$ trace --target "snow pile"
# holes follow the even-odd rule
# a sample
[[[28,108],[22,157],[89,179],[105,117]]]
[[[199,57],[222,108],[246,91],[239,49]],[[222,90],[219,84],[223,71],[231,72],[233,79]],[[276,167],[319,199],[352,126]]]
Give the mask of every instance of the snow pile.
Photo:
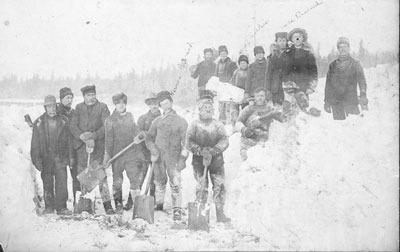
[[[234,102],[239,103],[243,100],[244,92],[244,90],[233,85],[229,83],[221,82],[219,81],[218,77],[211,77],[207,84],[206,83],[206,88],[213,91],[217,93],[218,99],[220,101],[230,101]]]
[[[398,66],[380,66],[376,69],[367,69],[366,76],[369,86],[368,94],[370,111],[366,112],[364,117],[352,116],[345,121],[333,121],[332,115],[324,113],[318,119],[301,113],[293,123],[280,124],[273,122],[270,132],[270,138],[265,147],[257,146],[249,150],[249,160],[240,167],[239,173],[230,185],[228,207],[238,229],[257,234],[274,249],[291,250],[395,250],[398,245],[398,174],[399,153],[398,136],[398,70]],[[311,102],[313,106],[323,107],[323,91],[324,85],[320,83],[319,89]]]

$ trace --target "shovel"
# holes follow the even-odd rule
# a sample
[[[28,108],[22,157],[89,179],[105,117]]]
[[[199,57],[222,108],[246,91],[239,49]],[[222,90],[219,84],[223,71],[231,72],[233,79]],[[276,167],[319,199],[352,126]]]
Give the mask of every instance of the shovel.
[[[210,204],[206,203],[198,202],[198,200],[195,201],[197,202],[189,202],[188,205],[189,212],[188,219],[188,226],[190,230],[203,230],[209,232],[209,220]],[[204,193],[205,189],[208,170],[208,168],[211,162],[211,158],[209,158],[203,157],[204,173],[202,179],[202,186],[201,190],[202,194],[200,199],[201,199]]]
[[[111,165],[112,162],[119,157],[135,144],[139,144],[145,139],[142,135],[138,134],[134,139],[135,140],[119,152],[106,163],[101,165],[96,159],[89,165],[90,155],[89,153],[88,165],[77,177],[80,182],[81,186],[85,189],[85,192],[91,192],[106,176],[105,168]]]
[[[86,186],[83,190],[81,195],[79,195],[79,199],[77,203],[74,207],[74,213],[76,214],[80,214],[85,211],[89,213],[90,214],[94,214],[94,201],[91,199],[83,196],[86,194],[87,190]],[[91,153],[93,152],[94,148],[91,148],[86,146],[86,151],[88,154],[87,163],[87,167],[91,166],[90,165]]]
[[[154,168],[155,161],[153,161],[151,166],[146,175],[147,180],[144,188],[142,188],[141,195],[135,197],[134,204],[133,212],[133,216],[132,219],[141,218],[147,221],[148,223],[153,224],[154,222],[154,210],[155,200],[153,196],[149,195],[147,195],[149,191],[150,184]]]

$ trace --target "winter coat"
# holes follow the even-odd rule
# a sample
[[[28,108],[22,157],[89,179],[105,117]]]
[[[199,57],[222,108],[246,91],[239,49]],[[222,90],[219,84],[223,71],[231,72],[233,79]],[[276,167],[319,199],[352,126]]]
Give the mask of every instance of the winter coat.
[[[273,54],[268,57],[267,71],[266,76],[266,82],[267,90],[269,90],[272,94],[276,94],[282,91],[283,73],[285,69],[288,59],[287,61],[287,56],[285,52],[284,52],[277,54]]]
[[[325,90],[325,103],[333,105],[340,103],[342,103],[345,105],[358,105],[357,88],[358,83],[360,90],[360,94],[366,94],[367,86],[362,65],[360,61],[353,58],[349,56],[345,59],[341,59],[339,58],[330,63],[328,72],[327,74]]]
[[[146,114],[140,116],[137,123],[139,130],[142,131],[148,132],[152,123],[154,120],[156,118],[161,115],[161,112],[159,110],[157,114],[155,114],[151,113],[150,109]],[[141,145],[146,158],[149,159],[150,157],[150,152],[147,148],[145,142],[142,142]]]
[[[249,65],[249,67],[247,79],[245,87],[245,93],[249,94],[250,95],[254,95],[254,92],[257,88],[262,87],[267,88],[266,83],[267,59],[266,61],[265,57],[264,59],[261,63],[257,60]]]
[[[204,87],[208,81],[213,75],[215,73],[216,65],[213,61],[209,61],[209,62],[204,60],[198,64],[197,65],[195,71],[191,74],[192,78],[197,79],[195,78],[199,77],[198,82],[198,87]]]
[[[58,103],[57,106],[57,114],[63,117],[66,122],[66,124],[68,132],[68,139],[70,147],[73,148],[73,136],[70,130],[70,122],[71,122],[74,111],[73,107],[69,109],[61,104],[62,103]],[[75,161],[74,159],[73,163]],[[73,156],[75,156],[74,154]]]
[[[313,90],[316,88],[312,86],[312,82],[318,80],[318,75],[315,57],[311,51],[308,48],[304,47],[297,49],[293,46],[286,50],[287,59],[287,63],[284,71],[283,78],[284,82],[288,81],[292,81],[296,83],[300,87],[300,91],[305,92],[309,88]]]
[[[104,123],[106,119],[110,114],[109,110],[106,104],[97,101],[93,106],[88,106],[83,102],[76,106],[70,125],[70,130],[74,138],[73,141],[73,146],[75,150],[81,147],[85,143],[80,139],[80,135],[85,132],[90,132],[95,133],[95,150],[100,156],[104,156],[104,140],[105,136]]]
[[[226,82],[228,83],[231,79],[235,70],[237,69],[237,64],[234,62],[228,57],[224,60],[226,61],[219,60],[217,64],[215,69],[214,76],[217,76],[221,82]]]
[[[240,88],[244,90],[245,88],[246,83],[248,74],[248,68],[244,69],[246,70],[238,69],[236,69],[234,73],[230,82],[235,86]]]
[[[224,126],[221,122],[214,119],[208,120],[203,120],[199,119],[192,122],[189,127],[186,136],[186,149],[194,153],[193,156],[193,163],[202,162],[202,156],[196,154],[196,150],[200,148],[209,147],[218,149],[218,154],[212,158],[212,165],[218,167],[224,164],[223,155],[222,153],[228,148],[229,144],[229,139],[226,133]]]
[[[56,145],[55,149],[51,149],[49,141],[50,140],[49,133],[48,124],[47,122],[48,118],[46,112],[39,117],[39,118],[34,121],[33,126],[33,130],[31,144],[31,157],[32,163],[36,166],[38,163],[42,163],[44,169],[46,169],[48,165],[54,162],[53,158],[56,158],[58,162],[65,165],[69,165],[70,158],[72,158],[72,149],[69,144],[68,137],[68,131],[65,119],[57,114],[56,117],[56,122],[57,138]]]
[[[171,111],[156,118],[151,125],[146,138],[146,145],[151,152],[156,148],[170,157],[173,162],[178,162],[179,156],[182,150],[185,145],[185,141],[186,133],[188,125],[185,119],[177,114],[174,110]]]
[[[127,146],[132,143],[134,139],[139,132],[139,129],[135,122],[132,114],[129,111],[122,115],[115,111],[105,120],[105,149],[107,153],[112,157],[114,156],[123,149]],[[137,155],[142,153],[142,149],[141,145],[134,145],[125,152],[121,157]]]

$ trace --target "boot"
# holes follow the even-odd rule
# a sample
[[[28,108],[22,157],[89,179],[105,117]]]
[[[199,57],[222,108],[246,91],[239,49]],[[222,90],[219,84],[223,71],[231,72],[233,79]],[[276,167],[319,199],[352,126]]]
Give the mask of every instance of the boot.
[[[155,209],[157,211],[163,211],[163,203],[158,203],[160,204],[156,204]]]
[[[129,211],[131,208],[132,210],[133,204],[133,202],[132,197],[130,192],[128,198],[128,199],[124,207],[123,208],[124,210]]]
[[[53,214],[54,213],[54,209],[50,208],[45,208],[43,215],[44,214]]]
[[[112,201],[106,201],[108,202],[104,202],[103,204],[106,214],[109,215],[115,214],[115,212],[112,207],[111,202]]]
[[[214,204],[216,205],[216,212],[217,222],[227,223],[231,221],[231,219],[229,217],[225,216],[223,209],[223,204],[219,203]]]
[[[116,210],[114,211],[118,214],[123,214],[123,210],[122,195],[122,191],[120,191],[114,194],[115,208]]]
[[[176,221],[180,221],[182,219],[182,215],[181,210],[180,208],[174,208],[173,213],[173,220]]]
[[[72,211],[68,210],[67,208],[64,208],[62,209],[58,211],[57,210],[57,215],[72,215]]]

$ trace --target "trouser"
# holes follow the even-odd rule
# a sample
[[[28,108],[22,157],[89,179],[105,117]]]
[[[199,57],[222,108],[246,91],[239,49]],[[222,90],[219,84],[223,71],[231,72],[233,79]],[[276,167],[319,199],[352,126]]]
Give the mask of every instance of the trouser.
[[[360,114],[360,109],[359,111],[358,105],[345,105],[342,103],[338,103],[334,105],[331,105],[332,111],[333,116],[334,120],[345,120],[346,118],[349,114],[353,114],[357,115]]]
[[[282,104],[284,100],[284,94],[283,90],[279,90],[281,91],[278,91],[278,93],[273,93],[272,96],[272,101],[274,105],[282,105]]]
[[[247,153],[248,149],[255,146],[259,143],[261,144],[266,142],[268,139],[268,133],[266,130],[265,132],[258,134],[253,138],[241,137],[240,142],[240,153],[241,159],[242,161],[246,161],[248,157]]]
[[[74,204],[76,200],[75,196],[77,191],[81,191],[80,183],[78,179],[77,180],[78,171],[78,167],[77,162],[75,162],[74,166],[70,167],[70,173],[72,180],[72,185],[74,201]],[[74,150],[74,152],[75,160],[76,160],[76,153]]]
[[[221,102],[220,100],[219,105],[219,121],[220,121],[225,124],[226,123],[230,121],[230,102]]]
[[[154,168],[155,184],[155,192],[156,204],[163,204],[168,178],[170,185],[171,189],[172,205],[173,208],[181,208],[182,201],[181,184],[181,172],[177,168],[177,164],[180,152],[176,153],[170,153],[164,150],[160,150],[160,155],[159,159],[155,164]]]
[[[239,115],[240,108],[240,104],[238,103],[234,103],[233,101],[230,105],[230,123],[231,121],[232,125],[235,125],[237,119]]]
[[[130,182],[130,189],[131,195],[133,199],[140,194],[141,185],[144,179],[144,174],[145,166],[143,154],[139,153],[138,154],[128,155],[124,155],[116,160],[114,162],[112,166],[113,178],[113,191],[114,199],[118,200],[122,203],[122,193],[123,175],[123,171],[125,171]]]
[[[208,168],[208,171],[204,182],[203,181],[204,170],[205,168],[202,162],[202,157],[199,157],[198,160],[194,160],[192,166],[193,164],[194,177],[197,183],[196,186],[196,198],[199,202],[206,203],[208,196],[208,187],[209,183],[208,174],[210,175],[210,179],[212,183],[213,187],[213,195],[214,203],[219,204],[217,203],[225,204],[225,196],[226,192],[224,183],[225,179],[224,167],[223,163],[217,166],[217,162],[211,162],[211,164]],[[205,182],[205,187],[203,184]]]
[[[76,150],[77,156],[78,170],[78,174],[84,170],[86,168],[87,164],[88,153],[86,152],[86,148],[84,144],[81,147]],[[107,177],[105,177],[103,181],[100,182],[99,187],[100,193],[103,203],[111,200],[111,198],[107,181]],[[103,158],[102,153],[95,148],[93,154],[92,152],[90,162],[92,162],[96,160],[101,164],[103,160]],[[82,196],[86,193],[81,185]]]
[[[44,196],[45,208],[51,210],[55,209],[55,210],[59,211],[67,207],[68,194],[67,179],[67,166],[62,164],[54,158],[49,158],[44,167],[41,173],[41,177],[43,182]]]

